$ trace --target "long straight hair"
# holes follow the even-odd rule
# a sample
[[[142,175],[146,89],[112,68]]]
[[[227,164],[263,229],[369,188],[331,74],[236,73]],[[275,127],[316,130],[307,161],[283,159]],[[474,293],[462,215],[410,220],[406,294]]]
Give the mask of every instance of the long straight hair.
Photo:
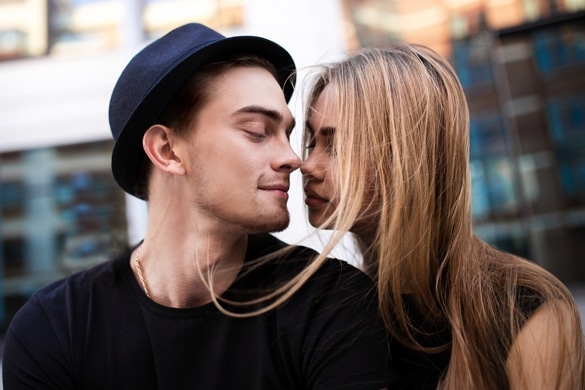
[[[440,383],[440,388],[498,389],[507,387],[506,360],[514,339],[527,317],[517,303],[519,292],[524,288],[535,293],[541,302],[552,305],[563,324],[578,330],[566,336],[560,328],[564,357],[576,348],[578,362],[559,362],[557,383],[561,383],[564,368],[573,367],[569,373],[581,389],[584,382],[583,343],[579,313],[569,292],[553,275],[531,262],[495,249],[475,236],[472,229],[469,160],[469,113],[463,90],[450,64],[430,49],[417,45],[398,44],[386,49],[367,48],[342,61],[323,66],[309,93],[306,115],[310,115],[321,92],[329,86],[328,100],[336,112],[336,128],[331,168],[337,171],[337,208],[322,227],[333,229],[334,233],[316,262],[322,261],[341,240],[344,233],[355,229],[366,209],[368,214],[368,238],[359,243],[364,255],[363,269],[377,282],[380,312],[390,333],[405,346],[430,353],[451,349],[450,363]],[[452,339],[448,344],[430,347],[419,342],[424,331],[407,314],[404,307],[405,294],[412,297],[415,308],[435,324],[450,332]],[[568,324],[562,314],[568,306],[570,314]]]

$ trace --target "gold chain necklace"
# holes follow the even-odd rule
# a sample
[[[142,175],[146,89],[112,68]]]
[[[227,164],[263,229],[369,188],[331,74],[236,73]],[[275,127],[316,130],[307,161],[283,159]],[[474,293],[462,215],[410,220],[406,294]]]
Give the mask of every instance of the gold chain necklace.
[[[141,284],[143,290],[147,297],[150,298],[150,296],[146,283],[142,270],[141,264],[140,261],[140,256],[143,244],[142,243],[138,249],[137,254],[134,260],[138,275],[139,280]]]

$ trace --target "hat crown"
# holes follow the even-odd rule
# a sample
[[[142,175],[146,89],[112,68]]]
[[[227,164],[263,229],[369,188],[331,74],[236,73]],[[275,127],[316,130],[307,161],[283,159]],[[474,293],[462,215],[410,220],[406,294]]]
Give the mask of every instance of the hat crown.
[[[113,137],[117,140],[129,120],[148,94],[177,64],[202,48],[225,38],[223,35],[201,24],[191,23],[180,27],[168,33],[159,39],[151,43],[134,56],[123,71],[116,84],[111,97],[109,114],[110,126]]]

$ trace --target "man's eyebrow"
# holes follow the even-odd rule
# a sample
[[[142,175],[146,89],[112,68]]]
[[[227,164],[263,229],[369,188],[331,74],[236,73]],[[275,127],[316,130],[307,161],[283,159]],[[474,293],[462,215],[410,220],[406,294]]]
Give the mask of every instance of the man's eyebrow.
[[[241,108],[234,112],[233,116],[234,115],[245,113],[258,114],[262,115],[270,119],[279,124],[283,122],[284,118],[282,114],[279,111],[260,106],[256,105],[252,105],[250,106],[246,106]],[[290,125],[286,130],[291,131],[295,126],[296,122],[293,117]]]

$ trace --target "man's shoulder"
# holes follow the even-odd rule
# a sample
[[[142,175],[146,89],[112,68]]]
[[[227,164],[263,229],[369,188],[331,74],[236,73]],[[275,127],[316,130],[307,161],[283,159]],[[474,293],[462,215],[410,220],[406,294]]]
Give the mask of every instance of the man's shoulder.
[[[37,302],[61,301],[70,297],[75,297],[79,299],[86,295],[90,294],[95,288],[106,287],[114,283],[122,277],[122,270],[124,255],[114,259],[106,260],[98,264],[96,264],[86,269],[75,272],[67,276],[50,283],[39,289],[34,293],[31,299]]]
[[[315,273],[312,278],[314,282],[322,289],[333,289],[342,294],[351,292],[358,293],[375,293],[375,286],[372,280],[362,271],[354,266],[343,260],[332,258],[327,258]]]
[[[271,234],[250,235],[248,255],[255,254],[251,257],[264,256],[276,253],[279,254],[271,261],[278,266],[283,267],[293,272],[299,272],[316,260],[319,255],[317,251],[311,248],[300,245],[287,244]],[[335,258],[326,258],[309,280],[316,282],[322,282],[327,281],[338,284],[355,284],[367,286],[371,286],[373,282],[365,273],[346,261]]]
[[[299,245],[288,244],[278,238],[272,234],[268,233],[263,233],[259,234],[248,235],[248,251],[247,256],[256,258],[260,256],[265,256],[278,251],[283,251],[282,254],[289,256],[289,254],[299,257],[311,257],[317,255],[316,251],[307,247]]]

